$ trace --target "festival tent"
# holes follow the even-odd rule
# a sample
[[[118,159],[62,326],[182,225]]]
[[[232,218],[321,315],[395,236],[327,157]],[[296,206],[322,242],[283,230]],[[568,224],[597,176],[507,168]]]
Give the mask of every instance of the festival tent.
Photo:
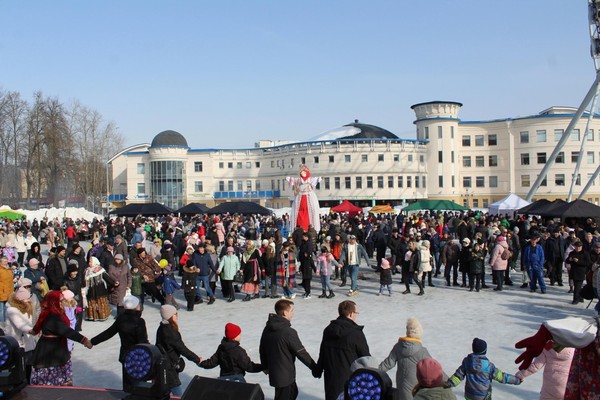
[[[448,200],[420,200],[410,204],[402,210],[405,211],[428,210],[450,210],[465,211],[470,209],[460,205],[452,201]]]
[[[489,205],[489,214],[492,215],[506,214],[510,214],[530,204],[530,202],[521,198],[515,194],[512,193],[504,198],[496,202]]]
[[[550,210],[544,215],[552,217],[571,218],[596,218],[600,217],[600,207],[581,199],[578,199],[568,203],[565,203]]]
[[[344,200],[343,202],[336,206],[331,208],[330,211],[340,213],[347,212],[350,214],[357,214],[363,211],[364,210],[360,207],[356,206],[349,201],[348,200]]]
[[[190,203],[175,211],[175,213],[186,215],[188,215],[205,214],[209,209],[205,204],[199,203]]]
[[[530,211],[537,209],[550,203],[550,201],[546,199],[539,199],[530,204],[523,207],[518,210],[518,214],[534,214]]]
[[[384,214],[390,213],[393,214],[397,213],[395,209],[389,205],[376,205],[367,212],[375,214],[381,213]]]
[[[268,208],[264,207],[259,204],[253,202],[237,201],[228,202],[222,203],[210,209],[205,213],[210,214],[222,214],[226,213],[233,214],[253,214],[270,215],[273,213]]]
[[[528,214],[530,214],[542,216],[546,217],[547,216],[553,216],[552,212],[557,208],[567,204],[567,202],[561,199],[557,199],[555,200],[537,208],[536,208],[529,210]]]
[[[138,215],[149,216],[170,214],[174,212],[174,210],[162,204],[154,202],[156,203],[135,203],[129,204],[123,207],[110,211],[110,214],[115,214],[121,216],[134,217]]]
[[[13,210],[8,206],[4,206],[0,207],[0,218],[7,218],[11,220],[20,220],[24,217],[26,217],[25,213],[19,211]]]

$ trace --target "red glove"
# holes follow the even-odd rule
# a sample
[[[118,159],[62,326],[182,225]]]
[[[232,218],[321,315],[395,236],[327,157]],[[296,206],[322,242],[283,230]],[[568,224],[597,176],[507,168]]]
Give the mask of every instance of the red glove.
[[[523,362],[519,365],[519,370],[524,370],[528,368],[535,357],[541,354],[548,341],[552,340],[551,333],[542,324],[536,334],[520,341],[515,344],[516,349],[525,348],[525,351],[520,356],[516,358],[515,363]]]

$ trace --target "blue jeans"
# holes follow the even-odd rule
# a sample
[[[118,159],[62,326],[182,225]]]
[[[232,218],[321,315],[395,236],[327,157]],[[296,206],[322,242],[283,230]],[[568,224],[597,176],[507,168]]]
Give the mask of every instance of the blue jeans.
[[[537,283],[539,283],[540,289],[545,292],[546,290],[546,286],[544,280],[544,270],[542,266],[537,267],[531,266],[530,269],[530,277],[531,281],[530,284],[530,289],[535,291],[537,287]]]
[[[207,293],[208,298],[213,298],[214,294],[210,286],[210,277],[209,275],[203,276],[198,275],[196,281],[197,284],[196,291],[197,296],[201,297],[200,288],[200,283],[203,282]]]
[[[290,297],[293,293],[294,295],[294,291],[293,289],[289,287],[289,278],[284,280],[286,281],[286,285],[282,287],[284,295],[288,297]]]
[[[183,394],[183,389],[181,385],[178,386],[170,388],[171,394],[175,396],[182,396]]]
[[[358,275],[359,265],[348,265],[348,270],[350,274],[351,282],[351,290],[356,290],[357,288],[357,283]]]
[[[327,273],[326,275],[321,275],[320,280],[321,278],[322,289],[324,293],[327,290],[332,291],[332,288],[330,282],[330,277]]]
[[[6,321],[5,314],[6,302],[2,301],[0,301],[0,322],[4,322]]]

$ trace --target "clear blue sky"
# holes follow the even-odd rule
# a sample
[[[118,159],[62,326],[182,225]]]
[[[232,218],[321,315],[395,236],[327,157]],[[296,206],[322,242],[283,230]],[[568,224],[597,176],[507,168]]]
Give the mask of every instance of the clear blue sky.
[[[128,145],[151,141],[158,132],[171,128],[183,134],[192,148],[251,147],[259,139],[306,139],[355,120],[380,126],[402,137],[414,138],[412,104],[436,100],[458,101],[464,104],[460,116],[464,120],[482,120],[534,114],[553,105],[578,107],[595,76],[590,56],[586,0],[508,0],[495,2],[476,0],[303,0],[125,1],[18,1],[0,0],[0,88],[20,92],[29,100],[36,89],[69,103],[76,99],[115,122]]]

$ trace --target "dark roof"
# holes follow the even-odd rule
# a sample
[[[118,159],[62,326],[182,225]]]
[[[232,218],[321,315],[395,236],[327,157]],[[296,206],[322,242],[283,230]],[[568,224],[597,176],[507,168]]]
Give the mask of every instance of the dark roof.
[[[337,139],[357,139],[361,138],[376,139],[380,138],[385,139],[399,139],[396,135],[392,133],[387,130],[377,126],[367,124],[357,123],[352,123],[343,126],[351,126],[357,128],[362,131],[354,135],[344,137],[340,137]]]
[[[187,141],[184,136],[177,132],[172,130],[166,130],[156,135],[152,141],[151,147],[169,147],[173,146],[180,147],[189,147]]]

